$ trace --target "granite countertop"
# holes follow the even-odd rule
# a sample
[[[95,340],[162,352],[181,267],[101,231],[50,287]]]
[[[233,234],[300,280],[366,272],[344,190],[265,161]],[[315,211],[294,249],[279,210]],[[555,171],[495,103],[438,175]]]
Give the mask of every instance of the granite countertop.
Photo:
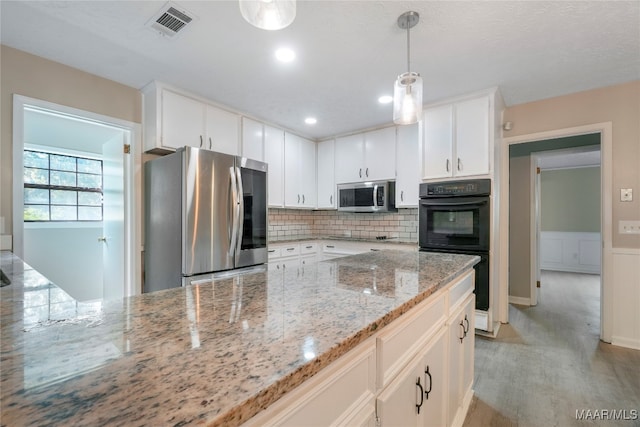
[[[237,425],[245,421],[464,272],[479,260],[473,256],[385,250],[320,262],[298,269],[257,272],[113,301],[78,302],[8,251],[0,254],[0,267],[12,283],[0,288],[1,352],[1,426],[68,425]],[[395,281],[399,271],[416,279]]]

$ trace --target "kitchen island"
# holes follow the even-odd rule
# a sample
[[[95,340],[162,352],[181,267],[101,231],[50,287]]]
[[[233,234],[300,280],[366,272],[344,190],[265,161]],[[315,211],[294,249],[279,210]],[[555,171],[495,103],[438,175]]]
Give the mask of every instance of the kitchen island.
[[[264,410],[388,326],[465,274],[469,276],[478,257],[420,252],[380,251],[320,262],[295,271],[261,271],[113,301],[77,302],[9,252],[1,252],[0,267],[12,283],[1,288],[1,426],[40,425],[239,425]]]

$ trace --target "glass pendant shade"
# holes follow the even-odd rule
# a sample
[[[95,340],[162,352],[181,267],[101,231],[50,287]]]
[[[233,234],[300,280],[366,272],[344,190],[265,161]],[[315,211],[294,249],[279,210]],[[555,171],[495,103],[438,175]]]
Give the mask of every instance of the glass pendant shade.
[[[255,27],[266,30],[278,30],[286,27],[292,23],[296,15],[296,0],[239,0],[239,5],[241,13],[244,19]]]
[[[419,73],[413,72],[409,72],[399,75],[394,85],[393,118],[394,124],[405,125],[414,124],[421,120],[422,112],[422,103],[423,83]]]

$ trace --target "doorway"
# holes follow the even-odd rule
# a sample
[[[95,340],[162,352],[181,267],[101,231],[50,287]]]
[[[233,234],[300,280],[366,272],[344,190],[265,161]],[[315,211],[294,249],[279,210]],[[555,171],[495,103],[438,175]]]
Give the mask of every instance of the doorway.
[[[78,301],[120,298],[136,293],[140,287],[136,272],[140,268],[135,256],[136,220],[134,207],[136,199],[133,153],[139,134],[139,125],[116,119],[39,100],[14,95],[13,176],[13,220],[14,252]]]
[[[612,259],[612,239],[611,220],[612,198],[611,190],[612,173],[611,158],[612,144],[611,123],[609,122],[514,137],[505,138],[502,150],[502,169],[500,194],[501,198],[500,212],[503,219],[500,225],[501,244],[500,283],[500,318],[508,321],[509,291],[511,274],[510,269],[513,256],[511,249],[515,246],[510,225],[510,207],[513,203],[511,195],[510,151],[525,149],[528,143],[541,144],[538,151],[546,151],[559,148],[552,140],[576,137],[594,138],[596,143],[585,142],[578,144],[574,143],[573,147],[600,144],[601,162],[601,180],[600,221],[601,239],[599,245],[601,249],[600,324],[600,339],[606,342],[611,342],[612,320],[613,316],[611,304],[612,300],[612,283],[610,283]],[[527,265],[525,270],[530,276],[520,283],[526,291],[523,295],[529,299],[537,294],[528,290],[534,289],[537,278],[537,268],[530,266],[537,264],[537,260],[532,258],[531,254],[537,254],[537,239],[535,227],[529,226],[527,232],[527,255],[524,259]],[[524,193],[527,201],[527,223],[531,224],[530,218],[535,186],[531,185]],[[526,175],[531,172],[530,159],[527,159]],[[515,260],[523,261],[522,256]]]

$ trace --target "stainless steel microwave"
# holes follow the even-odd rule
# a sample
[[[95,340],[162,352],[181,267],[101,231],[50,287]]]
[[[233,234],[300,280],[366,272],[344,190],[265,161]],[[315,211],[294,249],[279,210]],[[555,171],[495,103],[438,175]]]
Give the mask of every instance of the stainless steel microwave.
[[[386,212],[397,211],[395,204],[395,181],[377,181],[373,182],[367,182],[344,184],[337,185],[338,193],[338,210],[342,211],[357,212]]]

